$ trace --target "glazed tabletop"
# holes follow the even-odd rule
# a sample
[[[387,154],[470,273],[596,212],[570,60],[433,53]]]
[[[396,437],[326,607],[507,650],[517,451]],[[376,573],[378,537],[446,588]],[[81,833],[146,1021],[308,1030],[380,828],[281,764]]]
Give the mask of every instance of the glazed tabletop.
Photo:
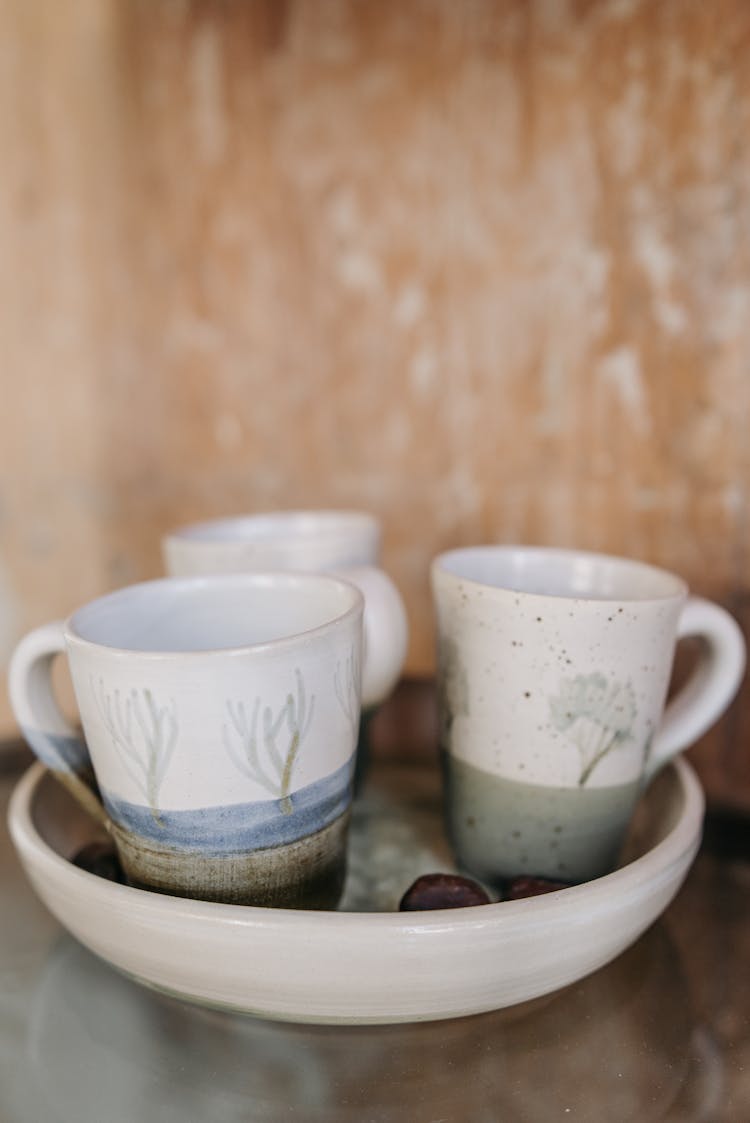
[[[4,825],[10,793],[32,758],[23,749],[6,748],[0,757],[0,1118],[3,1123],[87,1123],[210,1119],[216,1123],[245,1120],[366,1121],[546,1121],[552,1119],[744,1122],[750,1115],[750,876],[744,823],[710,815],[703,849],[669,911],[634,946],[602,970],[553,995],[502,1011],[449,1021],[385,1027],[307,1027],[206,1010],[150,991],[115,972],[66,935],[37,899],[20,868]],[[393,709],[379,733],[388,752],[388,721],[409,735],[409,711]],[[436,767],[428,752],[422,753],[425,768]]]

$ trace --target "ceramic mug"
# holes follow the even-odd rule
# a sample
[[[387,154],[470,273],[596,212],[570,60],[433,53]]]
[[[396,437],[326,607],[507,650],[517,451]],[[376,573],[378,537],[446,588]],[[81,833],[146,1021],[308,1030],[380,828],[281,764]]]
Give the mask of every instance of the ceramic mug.
[[[89,603],[65,621],[46,625],[28,634],[14,651],[9,670],[10,696],[16,719],[35,753],[111,833],[130,884],[201,899],[297,907],[334,907],[342,890],[361,690],[394,662],[386,629],[391,600],[369,606],[383,617],[379,643],[363,654],[363,595],[352,583],[327,575],[274,573],[202,578],[168,578],[128,587]],[[68,726],[53,697],[50,672],[55,655],[66,652],[86,743]]]
[[[162,550],[166,571],[170,576],[190,576],[280,570],[338,573],[358,586],[374,609],[365,611],[365,645],[381,646],[385,637],[380,633],[387,628],[388,650],[394,655],[388,666],[363,685],[362,705],[368,710],[385,699],[391,692],[403,667],[408,643],[408,624],[401,596],[393,583],[380,567],[381,531],[379,521],[367,512],[326,510],[288,510],[209,520],[184,526],[165,535],[162,540]],[[379,606],[388,601],[388,612],[383,616]]]
[[[445,768],[448,829],[461,866],[493,885],[523,873],[573,883],[608,873],[614,865],[639,792],[656,770],[702,735],[730,704],[744,671],[745,647],[739,627],[728,613],[715,604],[688,596],[685,583],[673,574],[636,561],[583,552],[509,546],[486,546],[450,551],[433,560],[431,576],[437,620],[441,744]],[[703,639],[703,657],[689,681],[664,709],[676,642],[685,635]]]

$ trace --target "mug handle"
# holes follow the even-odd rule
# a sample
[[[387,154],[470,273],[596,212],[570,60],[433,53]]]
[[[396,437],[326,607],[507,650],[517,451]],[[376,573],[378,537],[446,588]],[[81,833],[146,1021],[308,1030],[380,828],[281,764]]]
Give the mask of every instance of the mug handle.
[[[51,673],[54,658],[65,653],[64,622],[58,621],[40,627],[26,635],[17,646],[11,658],[8,675],[11,706],[24,737],[38,758],[72,794],[83,808],[109,831],[110,821],[99,797],[96,782],[87,747],[62,714],[53,693]]]
[[[745,643],[741,629],[732,616],[720,606],[701,598],[689,597],[686,602],[678,623],[677,638],[695,637],[704,640],[704,649],[697,667],[687,682],[668,704],[655,737],[646,767],[646,781],[676,754],[699,739],[716,721],[732,701],[744,673],[746,656]]]
[[[408,622],[402,598],[393,581],[380,569],[370,566],[337,567],[334,573],[358,587],[364,596],[365,604],[363,621],[364,651],[362,678],[362,707],[367,709],[383,701],[392,691],[401,673],[405,661],[408,644]]]

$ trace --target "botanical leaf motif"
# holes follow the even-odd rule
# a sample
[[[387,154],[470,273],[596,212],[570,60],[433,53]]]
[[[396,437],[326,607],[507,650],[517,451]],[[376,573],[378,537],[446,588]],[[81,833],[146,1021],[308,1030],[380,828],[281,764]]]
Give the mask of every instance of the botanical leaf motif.
[[[584,786],[597,764],[617,746],[630,740],[637,711],[634,692],[630,683],[610,682],[600,671],[587,675],[578,675],[574,678],[563,680],[558,694],[549,700],[552,725],[560,732],[566,733],[578,749],[581,762],[579,786]]]
[[[263,706],[261,718],[261,699],[256,696],[249,719],[244,701],[233,703],[227,700],[226,707],[229,720],[222,725],[223,743],[231,759],[240,772],[280,799],[280,808],[285,815],[293,811],[290,790],[293,771],[301,743],[309,730],[314,711],[315,695],[311,696],[308,703],[303,677],[299,669],[295,669],[296,695],[289,693],[277,714],[269,705]],[[262,738],[262,753],[258,738]]]
[[[171,699],[168,705],[159,706],[149,688],[132,689],[123,696],[119,689],[108,692],[101,677],[97,685],[91,680],[92,691],[100,716],[127,773],[148,804],[155,822],[161,827],[163,823],[159,813],[159,793],[177,743],[178,725],[175,701]]]
[[[343,667],[338,661],[334,677],[334,690],[341,709],[354,734],[358,729],[361,699],[361,670],[359,653],[353,646]]]

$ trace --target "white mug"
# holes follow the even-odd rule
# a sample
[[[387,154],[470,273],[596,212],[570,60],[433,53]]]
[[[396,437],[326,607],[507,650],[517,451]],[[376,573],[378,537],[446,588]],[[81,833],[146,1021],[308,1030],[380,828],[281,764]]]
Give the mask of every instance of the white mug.
[[[384,617],[379,646],[363,654],[363,595],[354,585],[328,575],[275,573],[199,578],[168,578],[127,587],[82,606],[69,620],[40,627],[25,637],[14,651],[9,670],[10,697],[17,721],[35,753],[111,833],[130,884],[180,895],[233,902],[311,907],[334,906],[342,888],[362,683],[399,657],[388,642],[389,598],[373,606]],[[85,745],[62,716],[53,696],[50,671],[54,656],[66,653],[85,738]],[[399,614],[392,620],[398,648]]]
[[[387,627],[389,666],[373,667],[370,681],[365,684],[362,703],[368,709],[382,701],[390,694],[402,670],[408,646],[408,624],[403,602],[397,588],[380,567],[381,529],[377,518],[365,512],[338,510],[290,510],[215,519],[183,526],[165,535],[161,541],[166,572],[173,577],[263,571],[334,572],[356,584],[365,596],[365,647],[382,650],[383,629]],[[388,601],[388,610],[384,616],[382,607]]]
[[[743,674],[746,648],[737,622],[719,606],[688,595],[684,581],[672,574],[640,562],[583,552],[509,546],[486,546],[453,550],[434,560],[431,573],[438,628],[438,677],[449,830],[461,865],[494,885],[523,873],[572,883],[598,876],[612,868],[640,788],[662,765],[701,736],[729,705]],[[704,640],[704,657],[690,679],[664,711],[676,641],[686,635]]]

